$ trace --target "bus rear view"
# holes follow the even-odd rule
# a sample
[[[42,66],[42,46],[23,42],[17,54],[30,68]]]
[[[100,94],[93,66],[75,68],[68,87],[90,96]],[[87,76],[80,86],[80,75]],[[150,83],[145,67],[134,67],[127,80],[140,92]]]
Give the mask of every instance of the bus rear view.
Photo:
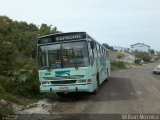
[[[58,94],[62,93],[75,92],[93,92],[97,87],[96,78],[93,78],[93,70],[97,68],[93,68],[93,64],[91,65],[90,53],[92,55],[90,43],[91,39],[92,38],[89,38],[85,32],[72,32],[74,33],[53,34],[40,37],[39,38],[37,46],[38,56],[39,73],[40,87],[40,92],[54,92]],[[96,70],[95,73],[96,75]]]

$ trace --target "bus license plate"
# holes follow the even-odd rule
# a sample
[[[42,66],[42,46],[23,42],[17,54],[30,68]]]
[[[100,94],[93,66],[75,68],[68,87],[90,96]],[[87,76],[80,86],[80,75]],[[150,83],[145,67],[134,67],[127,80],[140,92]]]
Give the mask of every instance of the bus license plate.
[[[59,87],[59,90],[62,91],[68,91],[68,87]]]

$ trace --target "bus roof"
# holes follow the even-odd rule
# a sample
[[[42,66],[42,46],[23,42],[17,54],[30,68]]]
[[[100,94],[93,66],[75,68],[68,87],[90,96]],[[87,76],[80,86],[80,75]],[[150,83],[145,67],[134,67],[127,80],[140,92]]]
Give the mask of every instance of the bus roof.
[[[82,33],[86,34],[86,32],[68,32],[66,33],[60,33],[50,34],[39,37],[37,38],[39,39],[48,37],[53,36],[59,35],[57,36],[62,35],[73,34]]]
[[[59,33],[46,35],[39,37],[38,38],[38,44],[48,43],[55,42],[65,41],[72,40],[84,39],[89,38],[93,41],[94,41],[100,45],[105,49],[108,51],[110,50],[107,49],[98,42],[93,38],[85,32],[68,32],[66,33]]]

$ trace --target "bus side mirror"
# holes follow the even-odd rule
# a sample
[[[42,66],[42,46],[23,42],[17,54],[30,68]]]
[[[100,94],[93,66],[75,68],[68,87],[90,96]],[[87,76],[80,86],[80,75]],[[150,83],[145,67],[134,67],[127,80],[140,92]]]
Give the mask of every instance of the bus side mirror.
[[[36,46],[32,48],[32,58],[35,58],[36,56]]]
[[[95,42],[93,41],[92,40],[90,44],[92,50],[93,49],[95,48]]]

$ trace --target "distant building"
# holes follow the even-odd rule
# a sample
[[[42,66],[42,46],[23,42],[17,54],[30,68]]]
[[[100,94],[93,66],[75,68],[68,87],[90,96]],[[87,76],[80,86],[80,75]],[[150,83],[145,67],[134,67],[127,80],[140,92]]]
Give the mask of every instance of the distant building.
[[[129,51],[129,48],[120,47],[116,46],[113,46],[113,49],[119,51]]]
[[[143,43],[138,43],[131,45],[131,50],[132,52],[136,51],[141,52],[148,52],[149,53],[151,49],[150,46],[146,45]]]

